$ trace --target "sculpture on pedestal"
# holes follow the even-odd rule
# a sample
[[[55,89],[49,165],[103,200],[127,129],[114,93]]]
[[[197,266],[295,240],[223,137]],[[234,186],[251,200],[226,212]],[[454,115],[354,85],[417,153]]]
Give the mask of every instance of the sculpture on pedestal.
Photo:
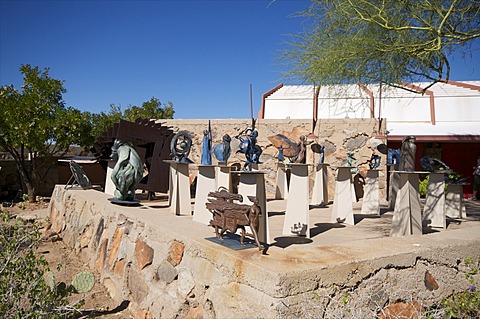
[[[415,163],[416,147],[415,143],[416,139],[414,136],[408,136],[403,139],[400,151],[400,157],[399,170],[402,171],[414,171],[415,169]]]
[[[368,161],[369,167],[371,169],[376,169],[378,168],[380,164],[381,158],[380,156],[374,153],[372,153],[371,157]]]
[[[201,164],[204,165],[212,165],[212,137],[210,123],[209,121],[209,128],[203,132],[204,136],[202,141],[202,145]]]
[[[245,154],[246,162],[243,168],[244,171],[252,171],[252,164],[260,164],[260,156],[262,153],[262,149],[257,144],[258,130],[248,128],[235,137],[240,140],[239,148],[238,152]]]
[[[311,143],[308,142],[306,136],[300,136],[300,141],[296,142],[284,135],[280,134],[278,134],[268,137],[268,138],[277,149],[279,149],[279,154],[281,151],[281,154],[289,159],[290,163],[306,163],[306,146]]]
[[[138,154],[132,146],[123,143],[121,140],[116,139],[112,147],[111,158],[117,161],[112,171],[111,179],[116,188],[114,194],[115,199],[121,201],[133,201],[134,199],[135,191],[139,182],[143,175],[143,164]]]
[[[190,136],[187,132],[183,131],[179,131],[179,132],[175,134],[171,141],[170,148],[173,156],[173,160],[178,163],[194,163],[188,157],[192,144],[192,140]]]
[[[222,143],[215,145],[214,149],[213,151],[215,156],[218,161],[226,164],[231,154],[231,146],[230,148],[231,137],[227,134],[225,134],[222,138]]]
[[[357,160],[354,156],[354,153],[350,151],[348,153],[347,151],[347,156],[344,163],[344,166],[350,166],[352,167],[350,170],[351,173],[356,173],[358,170],[358,168],[354,166],[356,166]]]

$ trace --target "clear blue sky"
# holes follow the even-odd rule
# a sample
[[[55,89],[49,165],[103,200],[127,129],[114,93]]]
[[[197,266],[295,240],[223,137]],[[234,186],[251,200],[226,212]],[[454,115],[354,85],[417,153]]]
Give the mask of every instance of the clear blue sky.
[[[154,96],[164,103],[172,101],[177,119],[250,118],[250,83],[253,87],[253,104],[255,117],[261,106],[261,95],[281,82],[282,68],[275,62],[279,51],[286,48],[287,35],[302,31],[302,19],[291,16],[309,6],[309,0],[230,0],[204,1],[200,0],[154,1],[12,1],[0,0],[0,85],[13,84],[19,89],[23,79],[18,69],[21,64],[50,68],[50,76],[65,81],[66,92],[64,99],[67,105],[81,110],[93,112],[108,111],[110,104],[120,105],[124,109],[130,105],[140,105]],[[479,49],[478,44],[472,56],[454,58],[452,80],[480,80]]]

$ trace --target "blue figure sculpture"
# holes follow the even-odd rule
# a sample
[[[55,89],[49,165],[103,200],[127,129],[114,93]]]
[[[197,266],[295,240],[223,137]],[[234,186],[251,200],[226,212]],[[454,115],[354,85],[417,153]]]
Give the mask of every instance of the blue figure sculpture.
[[[372,154],[372,155],[369,161],[368,161],[370,169],[376,169],[378,168],[380,164],[381,158],[380,156],[376,154]]]
[[[260,164],[260,156],[262,152],[261,148],[256,144],[258,135],[258,131],[250,129],[248,129],[236,136],[240,141],[239,148],[238,152],[245,154],[246,162],[243,168],[244,171],[250,170],[251,172],[253,163]],[[242,138],[243,133],[248,137]]]
[[[231,154],[231,146],[230,148],[231,137],[227,134],[225,134],[222,138],[222,143],[215,145],[213,152],[217,160],[220,162],[226,163],[228,160]]]
[[[212,149],[212,137],[210,128],[210,124],[208,130],[204,130],[203,134],[204,134],[202,145],[201,164],[204,165],[212,165],[212,153],[211,155]]]
[[[283,148],[281,145],[278,149],[279,151],[277,155],[277,158],[279,162],[283,163],[285,160],[285,158],[283,154]]]
[[[398,165],[400,162],[400,150],[398,149],[390,149],[389,147],[387,155],[387,163],[393,165],[393,164]]]
[[[322,144],[320,147],[320,154],[319,163],[322,164],[324,163],[325,153],[324,148],[325,150],[325,146]]]

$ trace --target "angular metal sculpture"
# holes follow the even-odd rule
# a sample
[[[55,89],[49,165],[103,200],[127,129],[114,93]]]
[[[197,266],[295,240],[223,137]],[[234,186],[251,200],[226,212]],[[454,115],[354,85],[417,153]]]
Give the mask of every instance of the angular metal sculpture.
[[[253,163],[260,164],[260,156],[263,151],[257,143],[258,131],[248,128],[235,137],[240,140],[239,148],[238,152],[245,154],[246,159],[246,163],[244,164],[243,171],[251,171]]]
[[[215,228],[216,237],[220,240],[227,230],[232,233],[235,233],[238,229],[242,229],[240,241],[240,245],[244,245],[244,240],[246,233],[245,226],[249,226],[253,234],[248,236],[253,236],[256,244],[261,252],[264,248],[260,243],[258,238],[259,222],[259,218],[262,214],[257,197],[253,196],[248,196],[248,199],[254,204],[250,205],[232,203],[232,200],[237,200],[241,202],[243,199],[242,195],[230,193],[225,190],[222,190],[217,192],[210,192],[208,196],[212,198],[207,198],[206,208],[213,214],[213,218],[208,225]]]
[[[194,163],[188,157],[191,147],[192,143],[192,139],[190,135],[185,131],[180,131],[175,134],[171,141],[170,148],[173,156],[173,160],[178,163]]]
[[[136,188],[143,175],[143,164],[138,154],[133,147],[123,143],[121,140],[116,139],[113,144],[111,158],[117,161],[113,169],[111,178],[116,188],[114,194],[115,199],[121,201],[133,201],[134,199]]]
[[[306,163],[306,147],[309,143],[304,135],[300,136],[300,141],[296,142],[282,134],[276,134],[268,137],[269,141],[280,151],[283,156],[288,158],[291,163]]]
[[[214,154],[216,158],[219,162],[226,163],[228,160],[231,154],[231,146],[230,148],[231,137],[227,134],[225,134],[222,138],[222,143],[215,145],[214,150]]]
[[[400,159],[399,170],[402,171],[414,171],[415,169],[416,146],[415,144],[416,138],[413,136],[408,136],[403,139],[400,151]]]
[[[379,166],[381,161],[381,157],[380,156],[376,154],[372,154],[370,159],[368,160],[369,168],[372,169],[377,169]]]

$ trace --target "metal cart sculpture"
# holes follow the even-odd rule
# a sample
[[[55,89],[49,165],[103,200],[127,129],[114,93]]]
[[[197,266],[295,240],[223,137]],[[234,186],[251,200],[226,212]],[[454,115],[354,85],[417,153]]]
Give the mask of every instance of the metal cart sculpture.
[[[232,233],[234,233],[239,229],[241,229],[240,245],[244,246],[244,240],[246,233],[245,226],[249,226],[253,234],[248,234],[249,236],[253,236],[256,244],[260,251],[262,251],[263,247],[260,243],[258,238],[259,222],[259,218],[262,212],[259,206],[257,197],[253,196],[248,196],[248,199],[254,204],[250,205],[233,203],[232,201],[235,200],[242,202],[243,198],[242,195],[228,192],[225,190],[214,192],[210,192],[207,199],[206,208],[213,214],[213,218],[208,225],[215,228],[216,237],[219,239],[223,239],[222,237],[227,230]]]

